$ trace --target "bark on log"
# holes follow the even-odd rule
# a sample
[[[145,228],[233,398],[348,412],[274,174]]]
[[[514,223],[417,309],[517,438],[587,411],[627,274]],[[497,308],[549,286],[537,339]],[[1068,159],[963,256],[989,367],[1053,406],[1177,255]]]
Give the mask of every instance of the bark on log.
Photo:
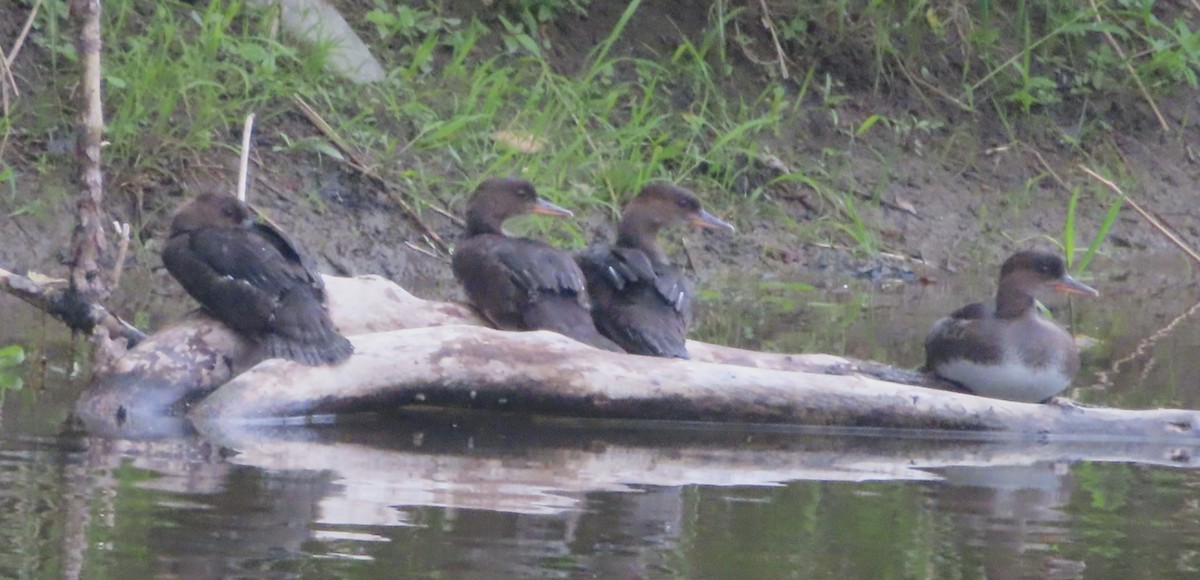
[[[616,354],[600,351],[548,331],[513,333],[478,327],[450,326],[354,336],[355,355],[339,367],[305,367],[277,359],[266,361],[221,387],[194,407],[190,417],[199,424],[355,412],[414,404],[597,418],[641,419],[970,431],[1003,431],[1035,435],[1129,437],[1152,439],[1194,437],[1200,433],[1200,413],[1185,411],[1132,411],[1018,403],[885,382],[861,376],[838,376]]]

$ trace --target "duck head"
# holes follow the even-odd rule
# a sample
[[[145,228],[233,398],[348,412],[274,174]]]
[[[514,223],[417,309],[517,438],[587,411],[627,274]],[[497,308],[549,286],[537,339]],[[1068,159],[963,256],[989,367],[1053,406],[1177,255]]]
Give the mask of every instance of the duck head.
[[[654,259],[665,262],[665,258],[655,242],[660,229],[686,223],[702,228],[735,231],[733,226],[704,210],[699,199],[691,192],[681,187],[662,183],[653,183],[644,187],[635,198],[625,206],[618,232],[617,246],[637,248],[646,252]]]
[[[253,224],[254,214],[247,205],[231,195],[211,193],[205,193],[184,204],[176,213],[171,225],[169,236],[173,237],[180,234],[192,232],[204,228],[240,228]]]
[[[1026,309],[1032,307],[1034,294],[1048,290],[1057,292],[1090,296],[1094,297],[1099,295],[1098,291],[1075,279],[1068,274],[1063,260],[1057,255],[1039,251],[1028,250],[1016,253],[1006,260],[1001,269],[999,287],[997,294],[997,315],[1002,317],[1018,315]]]
[[[484,181],[477,187],[470,200],[466,214],[468,235],[491,233],[502,234],[502,225],[504,221],[516,216],[529,213],[558,217],[568,217],[574,215],[571,211],[553,204],[539,197],[533,184],[526,180],[515,178],[492,178]]]

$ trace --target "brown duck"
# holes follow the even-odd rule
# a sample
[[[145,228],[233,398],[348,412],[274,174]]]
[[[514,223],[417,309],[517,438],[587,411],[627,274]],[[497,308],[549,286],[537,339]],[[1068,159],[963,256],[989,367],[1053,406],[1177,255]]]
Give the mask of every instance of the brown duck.
[[[1023,402],[1043,402],[1063,391],[1075,376],[1080,365],[1078,348],[1071,334],[1051,320],[1040,315],[1035,305],[1034,294],[1045,289],[1097,297],[1098,292],[1068,275],[1063,260],[1056,255],[1037,251],[1023,251],[1010,256],[1002,266],[994,305],[975,303],[962,308],[934,324],[925,342],[926,356],[925,369],[953,382],[978,395]]]
[[[571,212],[539,198],[534,186],[526,180],[511,178],[496,178],[484,181],[474,192],[466,213],[467,232],[453,253],[452,266],[455,277],[462,285],[470,302],[497,328],[509,330],[551,330],[598,348],[621,352],[617,346],[596,331],[589,309],[589,299],[582,274],[569,253],[535,240],[506,236],[501,225],[509,218],[528,213],[552,216],[571,216]]]
[[[672,185],[656,183],[647,186],[624,208],[615,245],[596,245],[580,253],[576,258],[587,280],[595,323],[600,332],[630,353],[654,356],[688,358],[686,335],[692,322],[693,284],[668,259],[656,241],[661,229],[684,223],[704,227],[734,231],[734,227],[703,210],[699,199],[688,190]]]
[[[340,363],[352,354],[353,346],[334,326],[327,311],[322,279],[284,234],[275,227],[254,221],[254,214],[248,206],[230,195],[204,194],[183,205],[174,216],[162,256],[166,269],[208,313],[236,331],[263,343],[268,357],[289,359],[306,365],[326,365]]]

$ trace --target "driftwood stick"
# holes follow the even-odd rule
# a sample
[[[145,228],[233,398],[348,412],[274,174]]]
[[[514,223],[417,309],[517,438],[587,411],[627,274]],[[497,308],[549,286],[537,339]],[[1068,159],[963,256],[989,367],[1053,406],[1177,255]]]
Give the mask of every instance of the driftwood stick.
[[[65,280],[58,280],[42,283],[25,276],[0,268],[0,289],[53,316],[71,328],[84,330],[89,333],[95,328],[100,327],[105,328],[109,336],[123,338],[130,345],[136,345],[147,337],[141,331],[109,312],[99,304],[78,302],[76,294],[69,292]]]
[[[859,376],[839,376],[769,370],[607,353],[547,331],[510,333],[472,326],[448,326],[354,336],[355,356],[338,367],[305,367],[272,358],[217,389],[194,408],[190,416],[199,424],[248,421],[320,414],[356,412],[413,404],[596,418],[668,420],[972,431],[1003,431],[1039,436],[1077,436],[1132,437],[1148,439],[1193,438],[1200,434],[1200,413],[1189,411],[1128,411],[1019,403],[895,384]]]
[[[73,0],[71,7],[72,14],[80,23],[78,49],[82,71],[81,128],[77,145],[81,190],[76,206],[76,226],[72,235],[70,290],[80,293],[82,300],[99,303],[108,297],[105,274],[101,271],[99,262],[106,248],[105,221],[101,216],[103,204],[103,177],[101,167],[101,151],[103,131],[103,120],[101,102],[101,70],[100,65],[101,35],[100,22],[101,4],[99,0]]]
[[[113,226],[119,240],[117,255],[112,268],[112,289],[118,289],[123,272],[128,251],[128,247],[131,240],[131,224],[114,221]]]
[[[237,197],[241,202],[246,202],[246,197],[248,170],[249,159],[253,126],[255,117],[255,113],[250,113],[245,119],[243,129],[239,162],[239,173],[236,192]]]

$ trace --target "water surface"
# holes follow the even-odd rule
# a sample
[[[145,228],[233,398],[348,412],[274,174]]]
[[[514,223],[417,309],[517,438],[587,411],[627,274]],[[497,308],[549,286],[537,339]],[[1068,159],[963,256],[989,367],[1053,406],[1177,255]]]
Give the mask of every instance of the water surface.
[[[165,441],[109,440],[68,429],[69,407],[81,385],[68,340],[32,315],[0,330],[0,344],[26,343],[31,356],[20,371],[21,389],[4,389],[0,415],[0,577],[150,578],[154,577],[729,578],[1195,578],[1200,561],[1200,472],[1195,471],[1197,446],[1129,441],[1036,441],[1008,438],[933,437],[916,433],[782,429],[565,420],[423,410],[356,418],[336,424],[232,431]],[[699,333],[711,341],[779,351],[825,351],[915,366],[921,362],[921,339],[933,319],[961,305],[964,296],[984,298],[993,289],[991,272],[966,272],[933,285],[860,283],[840,277],[764,281],[751,290],[743,281],[713,282]],[[1100,300],[1046,303],[1078,333],[1096,339],[1071,395],[1083,401],[1133,408],[1164,406],[1200,407],[1195,276],[1184,261],[1166,257],[1126,269],[1098,265],[1090,282],[1104,293]],[[24,305],[5,302],[5,311],[24,312]]]

